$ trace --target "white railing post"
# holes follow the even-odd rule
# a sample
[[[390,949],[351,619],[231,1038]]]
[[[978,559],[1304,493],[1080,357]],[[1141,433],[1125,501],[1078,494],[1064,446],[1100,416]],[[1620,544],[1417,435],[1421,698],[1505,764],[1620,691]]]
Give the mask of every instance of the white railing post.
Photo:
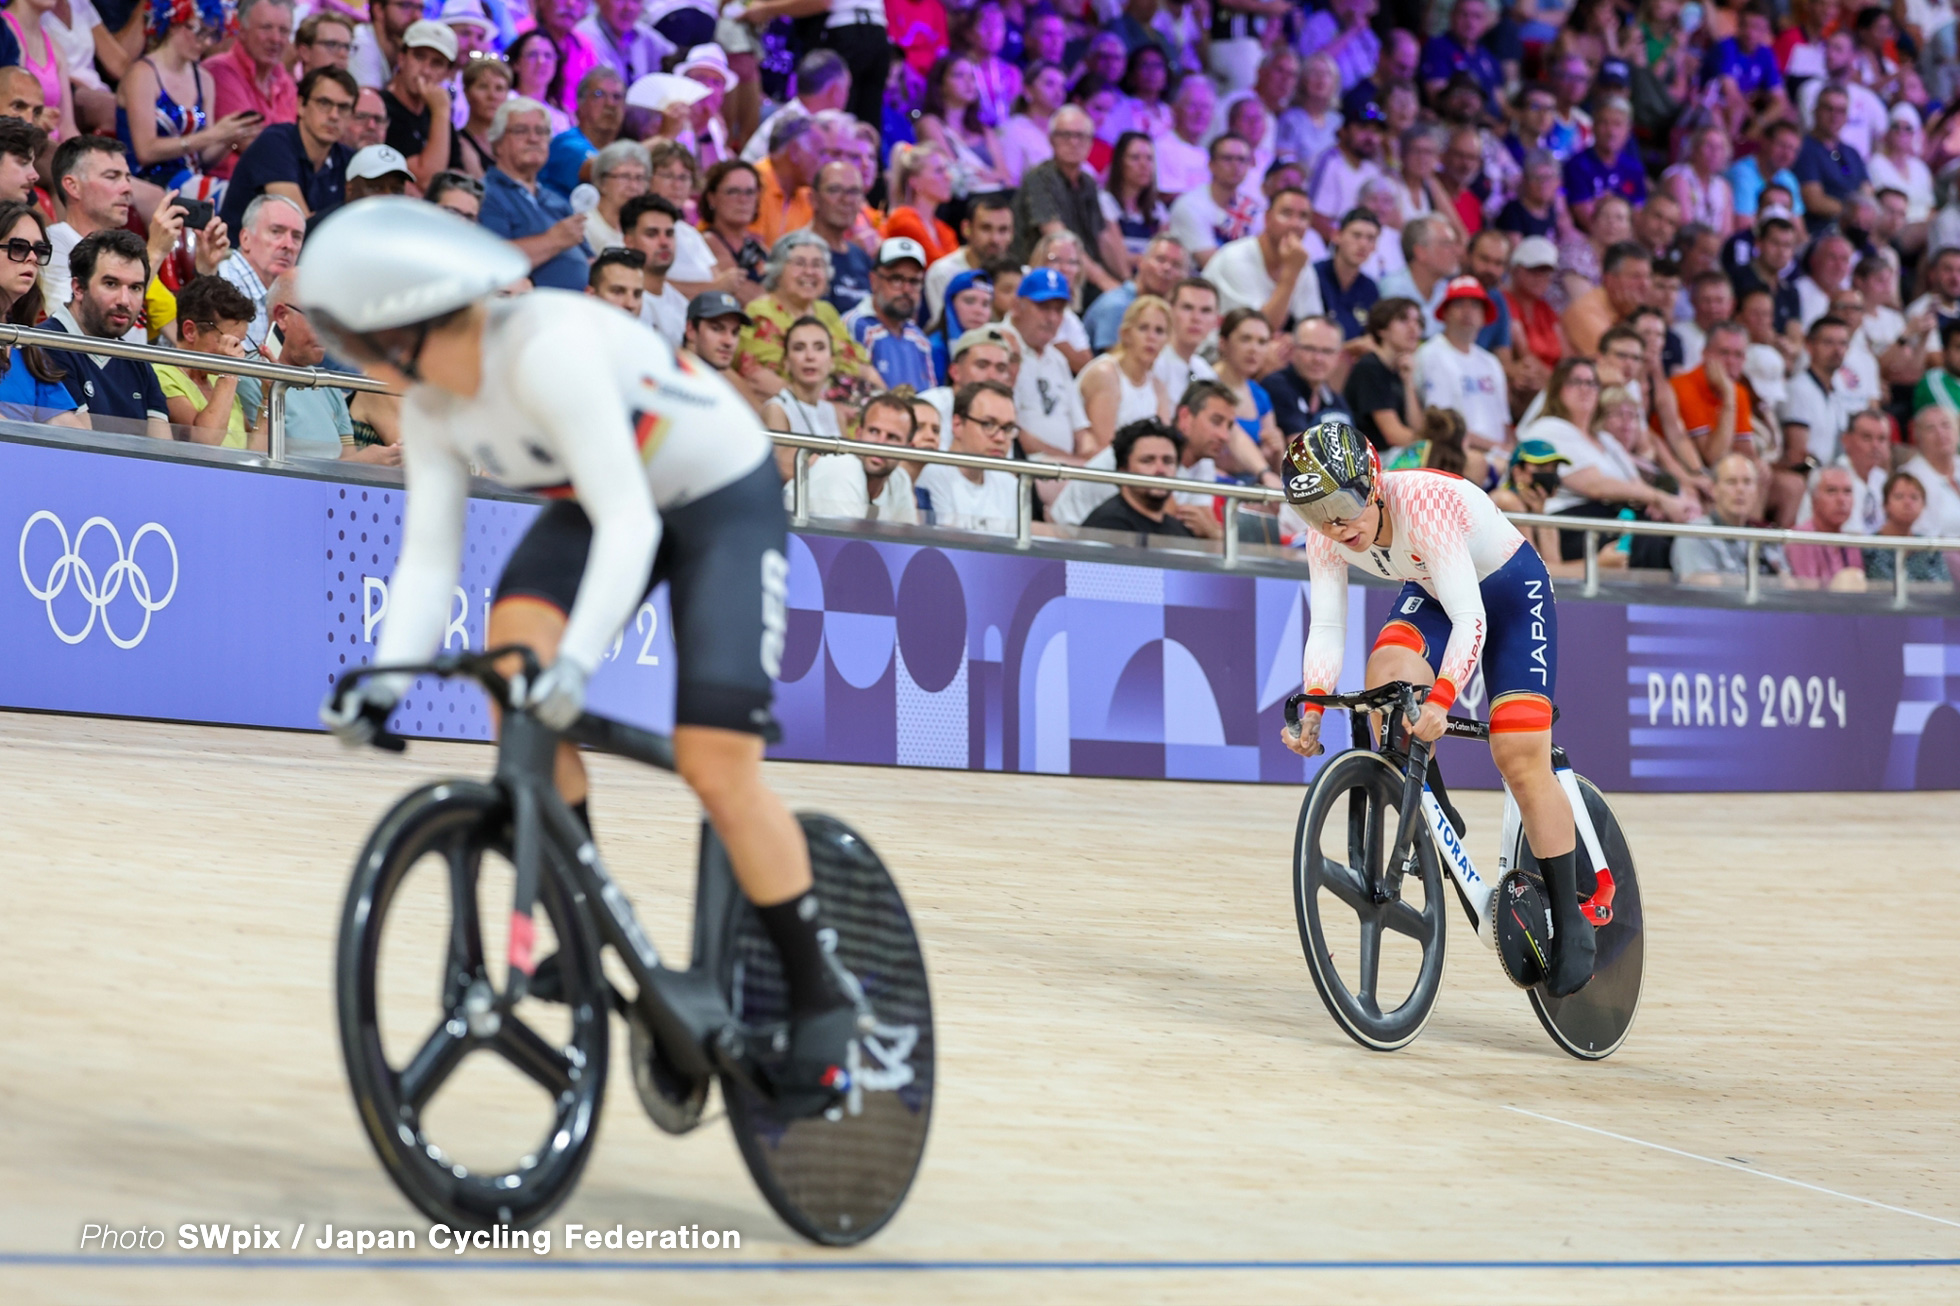
[[[1757,604],[1760,600],[1760,580],[1759,571],[1761,552],[1761,541],[1751,537],[1746,543],[1745,557],[1746,563],[1745,593],[1744,598],[1745,604]]]
[[[1018,549],[1031,548],[1034,487],[1032,475],[1017,470],[1017,506],[1015,544]]]
[[[801,526],[808,524],[808,481],[811,450],[800,448],[795,451],[794,458],[792,501],[792,524]]]
[[[1896,608],[1903,608],[1907,606],[1908,600],[1907,560],[1908,550],[1902,545],[1893,550],[1895,565],[1894,587],[1892,605]]]
[[[285,403],[286,383],[282,381],[272,381],[265,387],[264,393],[268,416],[268,458],[275,464],[284,463],[287,458],[287,437]]]
[[[1599,536],[1597,531],[1588,530],[1583,535],[1584,551],[1584,581],[1582,591],[1584,595],[1590,597],[1597,596],[1600,588],[1599,561]]]
[[[1239,560],[1239,514],[1242,501],[1238,497],[1226,496],[1222,517],[1222,565],[1227,568],[1237,567]]]

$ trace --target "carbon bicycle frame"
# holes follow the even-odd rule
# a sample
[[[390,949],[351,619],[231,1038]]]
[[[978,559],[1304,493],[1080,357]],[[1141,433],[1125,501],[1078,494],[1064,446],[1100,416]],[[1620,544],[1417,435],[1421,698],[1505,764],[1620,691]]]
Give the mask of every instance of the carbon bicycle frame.
[[[1477,869],[1467,847],[1447,817],[1428,777],[1432,745],[1410,739],[1396,842],[1388,866],[1411,867],[1415,832],[1424,827],[1472,914],[1478,938],[1492,950],[1497,945],[1490,921],[1498,883],[1515,865],[1512,852],[1524,848],[1521,811],[1506,784],[1497,881],[1487,881]],[[1613,878],[1575,773],[1563,748],[1552,746],[1553,771],[1570,804],[1579,841],[1597,874],[1610,883]],[[1460,717],[1450,717],[1445,736],[1488,742],[1488,723]],[[1350,711],[1354,746],[1372,751],[1375,747],[1365,711]],[[1423,817],[1421,827],[1411,818],[1418,809]]]
[[[670,771],[674,769],[671,739],[600,718],[584,717],[561,737],[525,712],[508,712],[504,719],[494,780],[511,802],[517,887],[512,916],[512,966],[500,1006],[514,1006],[529,986],[529,967],[517,965],[520,945],[528,962],[530,911],[544,857],[574,888],[574,906],[595,923],[602,942],[612,946],[638,986],[633,1003],[676,1070],[695,1077],[726,1070],[748,1082],[746,1033],[735,1019],[716,985],[727,922],[739,894],[726,853],[710,824],[703,820],[697,875],[692,962],[685,971],[665,967],[627,897],[605,867],[590,836],[564,802],[551,779],[556,748],[562,738]]]

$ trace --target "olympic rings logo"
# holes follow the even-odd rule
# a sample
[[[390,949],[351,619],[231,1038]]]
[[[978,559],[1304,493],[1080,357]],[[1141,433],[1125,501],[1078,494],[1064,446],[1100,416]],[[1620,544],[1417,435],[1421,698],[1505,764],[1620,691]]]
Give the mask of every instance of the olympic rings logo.
[[[175,543],[167,529],[152,521],[141,526],[130,540],[126,551],[117,527],[99,515],[86,520],[71,541],[64,524],[53,512],[41,510],[29,517],[23,528],[18,548],[20,572],[31,596],[45,603],[50,627],[65,644],[79,644],[90,634],[98,618],[112,644],[123,649],[135,648],[147,634],[153,615],[171,602],[179,582],[179,561]],[[62,552],[48,572],[45,583],[37,585],[28,570],[27,543],[35,525],[45,520],[59,533]],[[169,587],[159,600],[154,597],[149,578],[134,558],[142,539],[154,533],[169,548],[172,570]],[[143,613],[142,626],[127,640],[111,627],[107,606],[120,595],[126,583]],[[80,597],[90,605],[88,619],[80,631],[70,635],[56,617],[54,602],[66,589],[72,577]],[[115,547],[116,556],[99,583],[93,569],[81,556],[82,545],[91,532],[99,528],[107,532]]]

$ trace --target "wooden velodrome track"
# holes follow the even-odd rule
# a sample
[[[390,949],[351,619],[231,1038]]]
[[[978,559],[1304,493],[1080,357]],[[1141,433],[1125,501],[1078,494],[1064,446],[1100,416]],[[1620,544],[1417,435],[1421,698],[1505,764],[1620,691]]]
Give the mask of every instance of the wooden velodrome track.
[[[979,1301],[1451,1301],[1954,1300],[1960,1297],[1960,1133],[1955,860],[1960,795],[1617,798],[1641,867],[1649,926],[1649,987],[1633,1037],[1612,1061],[1586,1066],[1558,1054],[1466,929],[1453,928],[1452,969],[1429,1031],[1406,1052],[1369,1055],[1338,1033],[1313,994],[1294,926],[1287,870],[1297,790],[783,765],[771,773],[793,802],[847,814],[897,870],[922,928],[936,987],[942,1082],[930,1149],[909,1205],[876,1241],[851,1253],[820,1252],[788,1234],[755,1193],[724,1124],[669,1140],[641,1116],[618,1048],[596,1159],[555,1224],[738,1228],[741,1252],[455,1258],[426,1250],[390,1268],[315,1250],[244,1260],[76,1252],[83,1224],[427,1228],[381,1173],[354,1121],[339,1059],[330,992],[332,939],[352,853],[387,802],[422,778],[488,770],[488,749],[416,743],[405,760],[346,753],[322,737],[0,713],[7,1000],[0,1004],[0,1297],[9,1302]],[[594,805],[602,846],[658,941],[684,948],[694,805],[673,779],[601,760]],[[1491,856],[1496,798],[1464,796],[1477,854]]]

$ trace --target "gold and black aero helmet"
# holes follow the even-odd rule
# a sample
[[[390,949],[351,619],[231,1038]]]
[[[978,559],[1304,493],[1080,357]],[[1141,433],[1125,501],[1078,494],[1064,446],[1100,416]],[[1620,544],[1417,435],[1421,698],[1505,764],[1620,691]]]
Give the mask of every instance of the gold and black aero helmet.
[[[1310,525],[1353,519],[1365,511],[1380,478],[1378,456],[1367,439],[1352,426],[1342,421],[1325,421],[1306,430],[1289,441],[1282,473],[1288,500]]]

